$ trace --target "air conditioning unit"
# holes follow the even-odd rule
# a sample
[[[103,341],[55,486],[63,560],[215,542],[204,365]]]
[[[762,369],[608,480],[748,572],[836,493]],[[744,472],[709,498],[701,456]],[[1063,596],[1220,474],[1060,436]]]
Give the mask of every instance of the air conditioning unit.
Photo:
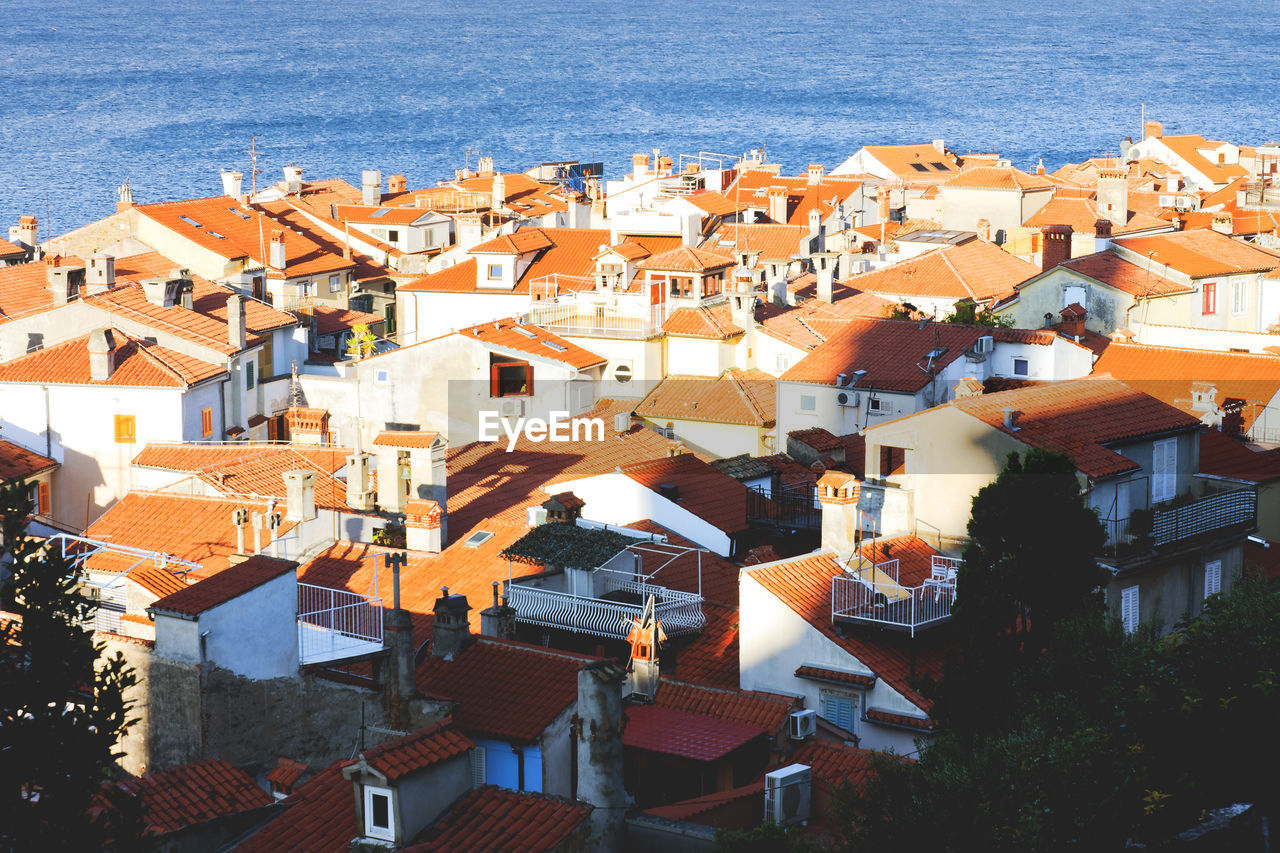
[[[809,766],[800,764],[793,764],[765,775],[765,819],[780,824],[806,821],[810,818],[811,804],[811,770]]]
[[[979,337],[976,347],[976,351],[981,354],[987,354],[993,352],[994,344],[994,338],[990,335],[984,335]]]
[[[837,401],[840,406],[845,407],[859,408],[861,403],[860,394],[858,391],[848,392],[842,391],[837,394]]]
[[[803,740],[815,734],[816,728],[817,713],[813,710],[802,710],[789,714],[789,737],[794,740]]]
[[[508,399],[502,401],[500,409],[500,415],[504,418],[514,418],[523,417],[525,410],[525,401],[522,399]]]

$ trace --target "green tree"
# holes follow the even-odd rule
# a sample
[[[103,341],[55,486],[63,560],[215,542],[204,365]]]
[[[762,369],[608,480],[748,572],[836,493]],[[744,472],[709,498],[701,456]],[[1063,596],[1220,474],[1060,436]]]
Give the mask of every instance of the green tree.
[[[369,356],[373,353],[378,339],[366,324],[356,324],[351,329],[351,334],[348,341],[347,355],[351,358],[357,359]]]
[[[994,328],[1012,328],[1014,324],[1013,317],[994,314],[986,307],[979,309],[973,301],[964,299],[957,302],[953,311],[941,320],[946,323],[976,325]]]
[[[759,826],[746,830],[731,830],[721,829],[716,832],[716,853],[819,853],[823,848],[819,845],[805,838],[800,827],[796,825],[781,825],[771,821],[766,821]]]
[[[6,596],[19,619],[8,619],[0,629],[0,850],[81,850],[130,849],[140,836],[140,809],[115,786],[105,784],[111,779],[118,741],[133,723],[123,693],[137,681],[120,652],[110,658],[82,625],[92,617],[96,604],[81,593],[79,569],[26,533],[26,521],[31,509],[27,483],[0,485],[0,530],[3,534],[3,561],[9,567]]]

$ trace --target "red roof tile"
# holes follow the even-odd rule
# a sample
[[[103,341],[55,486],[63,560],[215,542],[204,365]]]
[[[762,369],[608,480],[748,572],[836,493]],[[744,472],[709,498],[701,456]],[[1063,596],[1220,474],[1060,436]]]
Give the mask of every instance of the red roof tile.
[[[868,709],[866,715],[868,719],[876,722],[923,731],[932,731],[937,725],[930,719],[888,712],[876,709]]]
[[[732,266],[735,262],[733,258],[725,254],[708,250],[682,246],[658,255],[649,257],[639,263],[638,268],[648,270],[687,272],[705,272]]]
[[[153,603],[149,609],[188,615],[197,615],[223,604],[295,569],[297,563],[255,555],[238,564],[162,598]]]
[[[643,520],[625,526],[632,529],[665,536],[669,547],[658,544],[648,546],[650,550],[639,552],[643,571],[647,573],[657,572],[653,582],[670,589],[702,594],[704,600],[736,608],[738,600],[738,566],[714,553],[702,551],[679,554],[678,548],[696,547],[693,543],[651,520]]]
[[[453,266],[400,286],[397,290],[412,292],[465,292],[469,293],[528,294],[530,282],[551,275],[561,276],[561,287],[571,285],[565,279],[579,279],[574,289],[593,288],[594,256],[598,253],[599,245],[610,243],[610,231],[596,229],[538,228],[517,231],[515,237],[527,231],[535,231],[550,241],[550,245],[540,250],[511,291],[496,289],[481,289],[476,287],[476,259],[470,258]]]
[[[1167,278],[1155,271],[1149,271],[1144,267],[1125,260],[1112,251],[1105,251],[1064,262],[1061,266],[1108,285],[1132,296],[1157,295],[1191,292],[1192,287]]]
[[[664,678],[655,696],[653,705],[666,709],[725,721],[760,730],[772,736],[782,731],[791,712],[799,709],[799,702],[794,698],[770,693],[717,688],[692,684]]]
[[[676,456],[628,466],[622,469],[627,476],[656,493],[662,485],[675,485],[680,490],[676,504],[727,534],[739,533],[747,528],[746,511],[746,487],[691,454],[680,454]]]
[[[583,369],[605,363],[606,359],[577,344],[568,341],[540,327],[522,324],[508,318],[461,329],[456,333],[491,346],[564,363],[579,369]]]
[[[685,645],[681,645],[674,653],[678,677],[683,681],[699,685],[727,689],[737,689],[740,683],[739,640],[739,616],[736,604],[732,607],[713,604],[708,601],[702,605],[705,621],[700,633]]]
[[[1055,185],[1044,177],[1030,174],[1012,167],[981,166],[961,171],[957,176],[948,179],[941,184],[942,188],[953,189],[1016,190],[1023,192],[1042,190],[1051,190]]]
[[[1025,227],[1038,229],[1048,225],[1070,225],[1075,234],[1094,234],[1097,221],[1107,218],[1098,211],[1095,199],[1082,197],[1068,197],[1058,194],[1023,223]],[[1127,221],[1123,224],[1113,224],[1111,234],[1116,235],[1159,228],[1169,228],[1169,223],[1155,216],[1130,210],[1127,214]]]
[[[188,582],[183,578],[171,571],[152,565],[145,564],[135,568],[128,573],[127,578],[158,597],[163,597],[187,588]],[[143,619],[149,623],[150,619]]]
[[[717,252],[748,251],[753,254],[758,254],[760,262],[790,260],[796,254],[808,255],[810,234],[807,225],[753,224],[741,224],[727,223],[722,225],[702,244],[703,248]],[[725,246],[721,243],[732,243],[734,246]]]
[[[233,767],[223,759],[206,759],[158,773],[151,773],[119,783],[121,788],[140,797],[146,823],[150,831],[157,834],[170,833],[214,819],[270,805],[273,801],[248,774]]]
[[[292,853],[348,853],[351,841],[361,834],[357,823],[353,784],[341,775],[342,762],[336,762],[302,784],[298,790],[283,801],[285,811],[235,848],[242,853],[275,853],[286,850]]]
[[[0,365],[0,382],[165,388],[185,389],[191,386],[226,374],[225,367],[198,359],[159,345],[132,338],[113,328],[111,334],[114,341],[114,369],[106,380],[91,379],[89,344],[91,335],[86,335],[10,360]]]
[[[60,466],[58,462],[6,440],[0,440],[0,482],[23,480]]]
[[[847,281],[852,287],[894,298],[909,299],[913,297],[941,298],[957,300],[967,298],[982,303],[997,301],[1013,293],[1017,285],[1038,274],[1040,270],[1035,265],[1022,260],[983,240],[974,240],[961,245],[949,245],[874,271],[855,276]]]
[[[627,722],[623,732],[623,745],[628,748],[645,750],[700,761],[715,761],[756,738],[767,736],[765,730],[761,728],[670,709],[656,705],[632,705],[623,709]]]
[[[838,684],[844,684],[865,687],[873,687],[877,679],[873,676],[863,674],[840,671],[816,667],[806,665],[798,667],[795,671],[794,675],[801,678]]]
[[[405,853],[432,851],[436,853],[550,853],[583,829],[591,811],[588,805],[536,793],[518,792],[485,785],[468,793],[435,825],[419,836],[423,841],[405,849]]]
[[[308,770],[308,766],[303,762],[281,757],[274,768],[267,775],[265,780],[282,788],[292,788]]]
[[[776,379],[763,371],[730,369],[717,379],[697,376],[668,375],[636,406],[636,414],[651,420],[666,418],[764,427],[774,425],[776,418]]]
[[[858,787],[864,785],[872,776],[871,757],[882,753],[813,740],[809,740],[801,744],[790,757],[790,762],[809,766],[814,779],[819,780],[830,789],[836,789],[846,782]]]
[[[379,315],[357,310],[326,306],[315,304],[312,309],[315,319],[315,333],[319,335],[327,335],[348,330],[357,325],[373,326],[385,322],[385,318]]]
[[[663,323],[663,331],[668,335],[704,338],[716,340],[725,340],[743,334],[744,330],[733,322],[730,310],[727,305],[722,304],[710,307],[684,307],[675,309]]]
[[[511,234],[499,236],[478,245],[471,249],[470,253],[487,253],[522,254],[538,251],[549,247],[554,244],[540,228],[522,228]]]
[[[435,724],[360,753],[357,759],[389,781],[395,781],[409,774],[418,772],[468,753],[475,745],[471,740],[454,728],[449,718]]]
[[[319,470],[329,473],[338,471],[345,466],[350,449],[330,446],[287,445],[240,442],[232,444],[151,442],[146,445],[132,460],[132,465],[184,472],[201,472],[218,471],[226,467],[234,467],[247,460],[271,454],[286,454],[295,459],[301,457]]]
[[[0,257],[5,259],[22,256],[26,256],[26,250],[0,237]]]
[[[1257,451],[1216,429],[1208,429],[1201,433],[1199,452],[1199,474],[1252,483],[1266,482],[1280,478],[1280,453]]]
[[[441,436],[436,432],[412,430],[413,431],[400,430],[396,431],[382,431],[374,438],[373,445],[389,447],[406,448],[428,449],[435,445]]]
[[[1280,255],[1211,230],[1195,229],[1187,231],[1118,240],[1117,245],[1144,258],[1151,256],[1155,263],[1172,268],[1192,278],[1197,278],[1274,270],[1280,266]]]
[[[955,324],[932,324],[924,328],[911,321],[850,319],[843,330],[814,350],[782,375],[780,380],[835,385],[840,373],[845,375],[846,387],[851,387],[914,393],[929,384],[930,378],[919,366],[929,360],[928,353],[941,346],[945,352],[933,359],[933,365],[938,372],[974,348],[979,338],[990,331],[980,327]],[[854,377],[857,370],[865,371],[865,375]]]

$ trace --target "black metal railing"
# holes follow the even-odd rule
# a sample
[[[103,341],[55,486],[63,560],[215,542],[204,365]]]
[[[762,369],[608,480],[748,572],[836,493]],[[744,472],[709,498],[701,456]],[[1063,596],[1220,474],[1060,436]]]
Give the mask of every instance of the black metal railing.
[[[749,522],[796,529],[817,530],[821,529],[821,508],[817,506],[812,485],[804,485],[770,489],[759,486],[748,489],[747,498],[747,517]]]

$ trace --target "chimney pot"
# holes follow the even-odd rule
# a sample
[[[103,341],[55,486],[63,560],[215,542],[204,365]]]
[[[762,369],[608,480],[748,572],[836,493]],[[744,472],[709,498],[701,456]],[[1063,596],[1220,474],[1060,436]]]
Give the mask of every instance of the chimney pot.
[[[247,331],[244,301],[244,296],[239,293],[233,293],[228,297],[227,310],[228,342],[237,352],[245,350],[247,344]]]
[[[362,171],[362,203],[366,206],[378,206],[381,202],[381,193],[382,179],[380,170],[369,169]]]
[[[110,379],[115,367],[115,343],[112,329],[97,329],[90,334],[88,346],[91,380],[104,382]]]
[[[297,522],[309,521],[317,518],[314,488],[315,470],[291,470],[283,473],[286,487],[286,519]]]
[[[1005,428],[1011,430],[1017,430],[1016,422],[1017,410],[1012,407],[1004,407],[1002,411],[1003,413],[1003,423]]]
[[[1042,271],[1046,272],[1071,259],[1071,246],[1073,231],[1071,225],[1047,225],[1042,228]]]

